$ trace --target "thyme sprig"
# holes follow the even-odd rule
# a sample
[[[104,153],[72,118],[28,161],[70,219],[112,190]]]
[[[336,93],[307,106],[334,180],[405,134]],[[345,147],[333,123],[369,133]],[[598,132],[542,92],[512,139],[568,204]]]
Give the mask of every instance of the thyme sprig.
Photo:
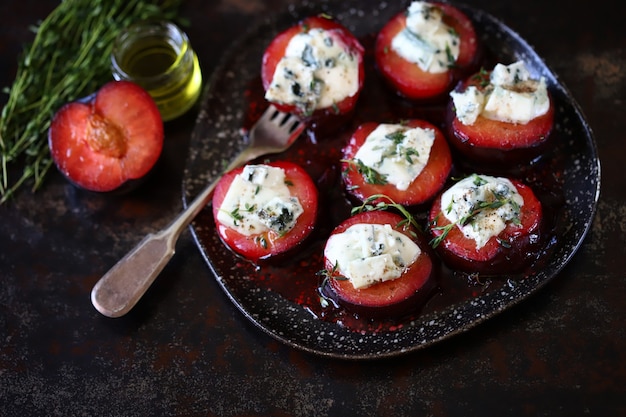
[[[348,164],[348,169],[356,169],[358,173],[362,175],[365,182],[369,184],[380,185],[387,185],[387,176],[378,172],[374,169],[368,166],[359,159],[354,158],[352,159],[342,159],[341,162]]]
[[[363,201],[361,205],[353,207],[351,211],[351,216],[362,212],[373,211],[386,211],[392,209],[396,210],[405,218],[397,224],[399,228],[405,225],[410,225],[419,230],[423,229],[413,215],[401,204],[396,202],[388,196],[383,194],[374,194]]]
[[[348,280],[348,278],[343,275],[337,273],[339,266],[338,267],[338,262],[336,262],[331,270],[326,269],[322,269],[315,274],[324,278],[323,279],[321,286],[323,286],[330,278],[334,278],[338,280]]]
[[[0,204],[4,203],[23,185],[30,183],[33,192],[39,189],[52,165],[47,139],[47,133],[52,116],[63,104],[89,95],[112,78],[110,68],[110,57],[114,41],[120,30],[139,20],[150,19],[175,20],[182,0],[64,0],[39,25],[33,28],[35,36],[31,44],[27,45],[19,59],[15,78],[11,86],[2,90],[9,95],[0,115]]]
[[[339,266],[337,262],[336,262],[331,270],[325,269],[319,270],[315,275],[322,277],[322,282],[318,287],[319,299],[321,306],[326,308],[333,300],[324,294],[323,289],[327,286],[330,279],[333,278],[340,281],[345,281],[350,279],[342,274],[337,273]]]

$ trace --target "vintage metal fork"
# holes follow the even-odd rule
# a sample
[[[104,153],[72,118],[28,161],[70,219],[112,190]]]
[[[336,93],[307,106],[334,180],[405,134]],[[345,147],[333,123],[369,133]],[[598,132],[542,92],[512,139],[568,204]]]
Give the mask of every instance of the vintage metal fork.
[[[209,202],[220,176],[210,184],[165,228],[158,232],[149,234],[143,238],[136,247],[127,254],[98,281],[91,292],[91,302],[99,312],[108,317],[119,317],[129,312],[143,295],[175,253],[175,245],[182,231]],[[225,172],[263,155],[281,152],[290,147],[304,129],[304,124],[288,113],[280,112],[271,105],[250,130],[248,146],[232,160]]]

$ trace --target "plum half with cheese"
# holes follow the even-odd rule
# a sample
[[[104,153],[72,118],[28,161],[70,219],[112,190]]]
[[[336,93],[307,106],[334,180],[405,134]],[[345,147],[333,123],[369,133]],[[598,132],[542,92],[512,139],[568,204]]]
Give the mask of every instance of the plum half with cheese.
[[[399,204],[411,206],[422,204],[430,200],[443,188],[452,168],[452,160],[451,153],[443,133],[435,126],[427,121],[414,119],[398,124],[381,124],[372,122],[364,123],[358,127],[343,150],[342,173],[347,192],[363,202],[376,195],[384,195]]]
[[[318,192],[314,182],[306,171],[295,163],[284,161],[277,161],[264,164],[251,164],[229,171],[220,179],[214,191],[212,203],[214,219],[218,233],[223,242],[236,253],[254,262],[266,259],[289,252],[301,245],[312,232],[317,219],[318,203]]]
[[[325,279],[321,289],[322,293],[336,301],[340,305],[353,312],[372,317],[379,316],[394,317],[418,310],[433,292],[436,287],[435,266],[428,250],[428,245],[418,239],[414,228],[400,215],[387,211],[367,211],[353,215],[337,226],[332,232],[324,247]]]
[[[375,60],[379,71],[388,84],[401,95],[409,99],[423,101],[443,98],[456,82],[475,70],[475,66],[479,59],[479,42],[472,21],[457,8],[449,4],[436,2],[413,1],[407,9],[394,17],[382,28],[377,37],[375,47]]]
[[[434,201],[429,216],[429,229],[432,236],[431,243],[446,264],[455,269],[472,273],[483,273],[490,274],[518,272],[532,262],[532,253],[536,253],[541,237],[542,205],[530,187],[515,179],[474,174],[460,180],[444,192]]]
[[[554,107],[544,77],[533,78],[523,61],[518,61],[509,65],[497,64],[492,71],[480,71],[463,82],[450,94],[451,98],[448,113],[449,139],[452,145],[465,157],[473,161],[483,163],[512,164],[529,161],[541,155],[549,145],[549,140],[554,122]]]
[[[352,113],[354,109],[363,86],[365,74],[363,59],[364,48],[349,30],[333,19],[325,15],[319,15],[306,18],[275,37],[264,52],[261,71],[266,100],[272,103],[279,109],[296,115],[309,123],[311,127],[327,128],[331,122],[338,122]]]

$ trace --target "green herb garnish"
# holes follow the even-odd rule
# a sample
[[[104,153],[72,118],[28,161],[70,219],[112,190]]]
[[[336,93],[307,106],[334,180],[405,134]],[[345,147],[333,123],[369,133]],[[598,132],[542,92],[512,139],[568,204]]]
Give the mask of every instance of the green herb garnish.
[[[374,194],[366,199],[360,206],[353,207],[351,211],[351,216],[362,212],[371,211],[385,211],[393,209],[397,210],[404,218],[397,226],[401,227],[408,224],[421,231],[421,227],[413,215],[401,204],[397,203],[392,199],[390,197],[383,194]]]
[[[318,288],[319,297],[320,305],[324,308],[328,307],[332,300],[323,293],[323,289],[328,283],[331,278],[341,281],[345,281],[349,279],[349,278],[341,274],[337,273],[339,267],[337,262],[336,262],[331,270],[325,269],[318,271],[315,275],[323,277],[322,281]]]
[[[405,131],[401,130],[397,130],[397,131],[385,135],[386,138],[390,140],[396,145],[398,145],[402,143],[405,138]]]
[[[357,172],[362,175],[366,183],[377,185],[386,185],[387,183],[386,175],[381,174],[374,169],[366,165],[359,159],[352,159],[348,160],[341,160],[341,162],[349,163],[349,167],[353,167],[356,168]]]

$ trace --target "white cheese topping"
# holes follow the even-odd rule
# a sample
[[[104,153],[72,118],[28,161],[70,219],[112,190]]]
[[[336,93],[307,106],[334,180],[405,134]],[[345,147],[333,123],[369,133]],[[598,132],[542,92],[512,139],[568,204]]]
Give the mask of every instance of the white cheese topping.
[[[326,244],[324,254],[327,259],[336,267],[339,273],[349,279],[355,289],[366,288],[376,283],[399,278],[406,269],[415,262],[421,252],[420,248],[407,236],[395,230],[389,224],[355,224],[346,229],[343,233],[331,235]]]
[[[484,175],[474,175],[461,180],[442,194],[441,205],[444,216],[452,223],[458,225],[465,237],[475,240],[477,249],[482,248],[492,236],[496,236],[504,230],[508,223],[519,223],[520,207],[524,205],[524,200],[510,180],[503,178]]]
[[[298,106],[306,113],[310,113],[316,109],[326,108],[356,94],[359,87],[359,61],[357,56],[347,47],[336,33],[320,29],[312,29],[308,32],[295,35],[290,41],[286,49],[285,55],[277,65],[271,84],[265,94],[265,98],[269,101]]]
[[[360,161],[366,166],[378,172],[389,183],[393,184],[398,190],[406,190],[409,186],[422,171],[427,164],[435,137],[434,129],[413,128],[397,124],[381,124],[369,134],[364,143],[355,154],[354,159]]]
[[[235,176],[218,211],[217,220],[222,224],[244,235],[248,236],[262,233],[270,230],[280,235],[284,234],[293,228],[298,217],[303,213],[303,209],[298,199],[292,196],[285,180],[285,171],[281,168],[264,165],[247,165],[240,174]]]
[[[537,80],[533,80],[522,60],[507,66],[497,63],[490,76],[490,83],[482,92],[473,86],[469,87],[462,93],[453,91],[449,94],[453,100],[457,117],[464,125],[473,125],[479,115],[490,119],[513,123],[526,124],[531,120],[544,114],[548,111],[550,105],[545,78],[541,77]]]
[[[406,27],[392,39],[391,48],[399,55],[408,61],[416,64],[424,71],[432,73],[442,73],[448,71],[459,56],[460,46],[459,35],[442,21],[443,12],[433,4],[427,2],[413,1],[407,10]]]

